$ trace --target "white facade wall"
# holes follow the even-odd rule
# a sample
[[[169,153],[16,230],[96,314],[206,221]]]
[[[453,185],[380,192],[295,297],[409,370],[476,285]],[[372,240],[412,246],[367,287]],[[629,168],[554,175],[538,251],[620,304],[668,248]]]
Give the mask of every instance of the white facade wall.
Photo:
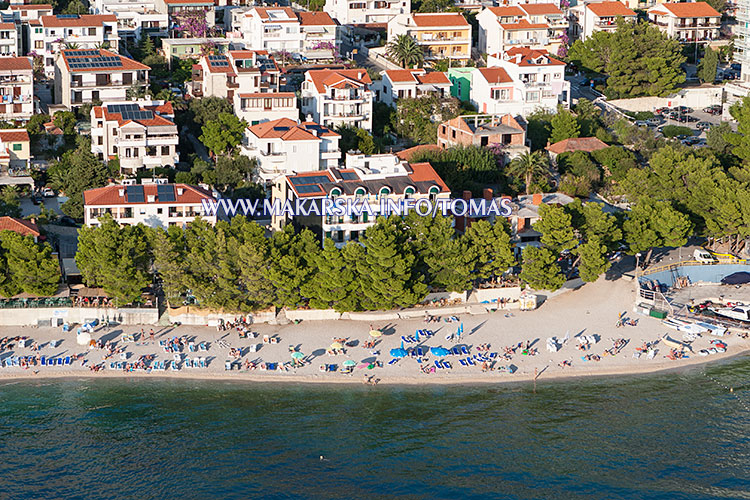
[[[411,0],[326,0],[324,11],[343,25],[356,24],[388,23],[393,17],[399,14],[409,14],[411,11]]]

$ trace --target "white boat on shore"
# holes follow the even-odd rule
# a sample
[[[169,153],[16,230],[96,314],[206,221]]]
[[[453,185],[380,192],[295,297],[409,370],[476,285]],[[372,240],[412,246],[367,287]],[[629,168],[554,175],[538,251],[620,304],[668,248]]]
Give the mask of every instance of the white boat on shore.
[[[708,328],[699,324],[675,318],[669,318],[662,321],[663,324],[668,327],[679,331],[696,335],[702,333],[708,332],[710,330]]]
[[[703,327],[707,330],[710,335],[717,336],[721,337],[725,335],[727,330],[725,327],[711,323],[705,322],[696,322],[695,324]]]
[[[750,305],[738,304],[730,308],[720,308],[712,309],[716,314],[722,316],[742,321],[750,322]]]
[[[666,346],[672,348],[682,350],[687,350],[692,352],[692,348],[688,344],[671,339],[668,334],[665,334],[661,340]]]

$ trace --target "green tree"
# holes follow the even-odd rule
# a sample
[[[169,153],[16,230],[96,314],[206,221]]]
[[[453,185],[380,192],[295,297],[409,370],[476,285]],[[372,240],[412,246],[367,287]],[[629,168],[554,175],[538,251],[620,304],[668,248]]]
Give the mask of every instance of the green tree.
[[[61,14],[72,14],[83,15],[88,13],[88,8],[85,3],[80,0],[70,0],[67,4],[62,10]]]
[[[52,255],[52,249],[47,243],[36,243],[31,236],[23,236],[11,231],[0,231],[0,295],[11,296],[21,292],[43,296],[50,296],[56,293],[61,276],[58,262]],[[2,276],[2,263],[6,265],[7,272],[5,280]]]
[[[32,141],[40,140],[40,137],[46,133],[46,128],[45,130],[44,124],[50,121],[50,116],[46,114],[41,113],[32,115],[26,125],[26,129]]]
[[[151,37],[147,34],[143,34],[138,42],[137,49],[137,53],[139,60],[143,61],[146,57],[156,55],[156,51],[155,46]]]
[[[270,243],[264,234],[264,230],[255,222],[246,221],[243,216],[233,217],[232,224],[242,223],[240,228],[241,244],[237,255],[240,285],[246,292],[252,309],[259,309],[272,304],[274,297],[273,285],[268,279],[266,275],[269,266],[270,250]]]
[[[69,136],[76,135],[75,124],[76,126],[76,118],[75,113],[68,111],[59,111],[54,114],[53,123],[54,125],[62,130],[64,135]]]
[[[662,128],[662,135],[667,138],[673,138],[679,136],[692,136],[693,132],[689,127],[673,125],[667,125]]]
[[[490,149],[477,146],[455,147],[437,151],[420,151],[413,155],[410,162],[414,163],[429,162],[453,193],[460,193],[464,190],[470,190],[479,196],[487,185],[503,184],[505,180],[502,172],[498,167],[498,163],[494,154]]]
[[[526,117],[527,121],[527,137],[530,142],[530,146],[532,151],[542,150],[546,147],[551,135],[551,122],[554,115],[545,109],[540,108]]]
[[[566,110],[559,104],[556,114],[551,117],[551,129],[550,140],[552,143],[556,143],[565,139],[576,138],[580,136],[580,127],[576,118],[572,113]]]
[[[228,100],[218,97],[208,97],[200,99],[191,99],[189,107],[189,114],[188,119],[195,122],[199,127],[215,120],[221,113],[232,113],[232,105]]]
[[[565,278],[557,261],[557,257],[550,249],[528,246],[524,248],[522,255],[522,269],[520,278],[527,283],[531,288],[539,290],[543,289],[553,291],[559,289],[565,282]]]
[[[559,190],[571,196],[587,196],[600,184],[601,178],[601,173],[599,168],[591,159],[588,153],[581,151],[577,151],[572,153],[563,153],[557,157],[558,166],[564,174],[561,181]]]
[[[83,218],[83,192],[88,189],[105,186],[110,174],[108,168],[90,151],[90,142],[86,140],[80,142],[77,149],[65,152],[60,160],[51,162],[48,172],[49,184],[52,188],[63,192],[69,199],[60,207],[65,214],[77,219]]]
[[[312,232],[306,229],[296,234],[292,225],[288,225],[281,231],[277,231],[271,239],[270,262],[265,274],[275,289],[274,304],[278,307],[297,307],[303,303],[307,297],[303,296],[302,291],[313,275],[315,268],[315,261],[320,250],[319,244]]]
[[[168,300],[177,298],[186,291],[183,278],[186,270],[184,231],[176,226],[170,226],[166,231],[161,228],[149,229],[147,233],[153,261],[153,268],[160,276],[163,290]]]
[[[722,121],[722,122],[712,127],[707,131],[706,136],[707,145],[713,150],[720,154],[729,154],[732,148],[730,143],[725,138],[726,135],[732,133],[732,127],[728,122]]]
[[[202,134],[199,139],[214,155],[218,156],[231,154],[237,146],[241,143],[244,131],[247,127],[247,121],[239,119],[236,115],[226,112],[222,112],[214,119],[206,123],[202,128]]]
[[[510,163],[507,170],[507,175],[518,178],[523,180],[527,194],[531,194],[531,185],[536,179],[544,178],[549,175],[549,163],[547,158],[543,152],[539,151],[531,153],[525,153],[513,159]]]
[[[323,251],[318,254],[315,259],[316,270],[314,276],[303,287],[303,293],[310,298],[310,306],[314,308],[323,309],[333,308],[340,312],[354,311],[359,308],[357,291],[359,283],[356,274],[356,267],[347,262],[342,251],[337,248],[332,239],[325,239]],[[359,245],[354,242],[349,242],[348,245]]]
[[[215,169],[216,179],[216,185],[235,188],[239,186],[251,177],[256,167],[257,161],[246,156],[236,154],[233,156],[218,156]]]
[[[590,153],[597,163],[599,163],[604,171],[606,178],[618,181],[623,179],[631,169],[639,167],[636,161],[635,153],[625,148],[618,146],[613,146]]]
[[[737,132],[729,132],[724,134],[724,139],[733,146],[732,153],[741,159],[743,163],[750,163],[750,95],[733,105],[730,109],[730,114],[737,122]]]
[[[458,116],[460,109],[460,100],[453,98],[448,100],[442,99],[435,95],[399,99],[393,120],[393,128],[397,134],[415,144],[435,144],[437,140],[437,131],[440,123]]]
[[[716,78],[716,74],[719,60],[718,53],[712,50],[710,46],[706,45],[704,55],[700,62],[698,69],[698,76],[703,83],[713,83]]]
[[[576,247],[578,243],[572,224],[572,219],[570,214],[566,212],[563,207],[552,205],[542,204],[539,208],[539,213],[540,219],[533,226],[535,230],[542,233],[541,242],[545,247],[558,254],[566,250],[570,250]]]
[[[402,34],[395,37],[387,46],[386,51],[389,57],[405,68],[410,68],[413,66],[420,67],[424,60],[424,54],[422,49],[414,38],[407,34]]]
[[[481,281],[491,280],[507,271],[515,262],[511,247],[509,230],[505,219],[496,219],[493,225],[484,219],[472,223],[465,233],[464,237],[468,247],[467,251],[472,267],[471,278]]]
[[[22,212],[20,206],[20,200],[16,186],[10,185],[5,185],[0,192],[0,216],[20,217]]]
[[[341,125],[335,131],[341,135],[340,144],[340,148],[342,152],[357,150],[365,154],[373,154],[375,151],[375,146],[373,138],[366,130],[349,125]]]
[[[606,256],[607,248],[598,239],[594,238],[576,248],[576,252],[580,260],[579,267],[579,272],[581,279],[585,282],[593,282],[597,280],[600,275],[608,270],[611,265]]]
[[[645,199],[638,202],[630,212],[623,226],[626,241],[632,254],[640,252],[649,252],[643,262],[648,262],[652,251],[654,247],[676,247],[685,245],[692,229],[692,225],[688,217],[673,208],[669,202]]]

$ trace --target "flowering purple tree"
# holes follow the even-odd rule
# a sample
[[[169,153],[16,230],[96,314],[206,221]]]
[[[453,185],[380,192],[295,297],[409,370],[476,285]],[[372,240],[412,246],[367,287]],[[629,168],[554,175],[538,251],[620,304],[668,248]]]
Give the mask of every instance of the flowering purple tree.
[[[323,41],[317,42],[311,47],[311,50],[327,50],[331,51],[332,57],[338,61],[340,59],[340,55],[334,43],[327,41]]]
[[[275,60],[280,61],[283,63],[281,64],[286,64],[292,60],[292,55],[291,53],[287,51],[282,49],[283,50],[278,51],[273,54]]]
[[[566,9],[570,7],[570,1],[568,0],[560,0],[560,8],[562,9]]]
[[[207,41],[201,45],[200,50],[201,56],[205,56],[211,54],[215,54],[217,50],[217,46],[214,42],[210,41]]]
[[[558,49],[557,54],[560,57],[564,58],[568,56],[569,38],[567,33],[563,33],[560,38],[561,44]]]
[[[206,11],[198,10],[188,10],[176,13],[172,15],[177,24],[175,30],[186,37],[193,38],[199,38],[216,36],[217,32],[215,28],[208,25]]]
[[[498,167],[504,167],[505,157],[506,153],[504,144],[499,143],[492,143],[487,147],[492,153],[495,157]]]

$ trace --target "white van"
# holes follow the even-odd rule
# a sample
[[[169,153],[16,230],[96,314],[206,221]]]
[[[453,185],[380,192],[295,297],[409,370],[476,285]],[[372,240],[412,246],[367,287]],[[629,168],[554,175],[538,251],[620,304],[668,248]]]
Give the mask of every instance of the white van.
[[[717,262],[717,259],[709,252],[703,249],[695,249],[693,256],[696,261],[703,263],[707,263],[712,264]]]

